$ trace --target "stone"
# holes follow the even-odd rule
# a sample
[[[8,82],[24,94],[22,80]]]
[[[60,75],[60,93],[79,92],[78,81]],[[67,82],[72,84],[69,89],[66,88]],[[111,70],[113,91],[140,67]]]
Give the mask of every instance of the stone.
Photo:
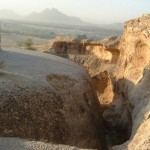
[[[8,50],[0,51],[0,60],[4,60],[5,66],[0,72],[0,137],[18,137],[31,140],[52,142],[58,144],[72,145],[83,148],[103,148],[104,144],[101,110],[95,91],[93,90],[91,81],[89,76],[83,68],[68,60],[55,56],[36,52]]]

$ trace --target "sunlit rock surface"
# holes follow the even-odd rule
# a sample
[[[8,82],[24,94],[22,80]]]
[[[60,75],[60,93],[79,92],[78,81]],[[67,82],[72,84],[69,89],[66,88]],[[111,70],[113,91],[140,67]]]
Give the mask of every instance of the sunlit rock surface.
[[[120,65],[120,69],[118,75],[117,74],[118,77],[123,76],[123,79],[126,79],[127,83],[123,81],[121,86],[119,87],[126,98],[132,106],[132,124],[133,122],[131,136],[128,142],[120,146],[117,146],[112,149],[117,150],[121,150],[125,149],[132,150],[139,150],[144,149],[142,150],[150,149],[150,94],[150,41],[150,15],[143,15],[142,17],[134,20],[128,21],[125,25],[125,31],[121,39],[120,45],[121,55],[119,63]]]
[[[123,34],[120,38],[114,38],[103,41],[99,44],[89,46],[89,51],[93,53],[94,51],[94,55],[87,56],[77,55],[70,56],[70,59],[76,62],[84,67],[89,73],[92,78],[93,84],[97,93],[100,102],[104,108],[103,117],[106,129],[106,136],[107,144],[109,148],[115,145],[123,144],[124,145],[114,147],[111,149],[117,150],[121,150],[125,149],[130,150],[145,150],[150,148],[150,123],[149,119],[150,113],[150,51],[150,15],[143,15],[142,17],[137,19],[131,20],[125,23],[125,30]]]

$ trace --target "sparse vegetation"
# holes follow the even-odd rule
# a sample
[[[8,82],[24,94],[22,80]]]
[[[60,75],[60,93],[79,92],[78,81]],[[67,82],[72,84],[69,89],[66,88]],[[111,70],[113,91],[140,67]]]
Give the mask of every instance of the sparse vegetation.
[[[84,38],[96,40],[114,35],[121,36],[119,35],[123,32],[121,30],[105,29],[102,28],[97,26],[93,27],[94,26],[87,26],[67,25],[63,25],[46,23],[32,22],[23,21],[19,21],[7,20],[6,22],[2,22],[1,24],[2,42],[2,46],[5,47],[14,47],[12,46],[17,44],[17,47],[24,47],[24,45],[23,44],[28,37],[32,37],[32,39],[36,45],[41,44],[48,42],[48,40],[53,39],[57,36],[59,35],[64,36],[78,37],[79,35],[79,38]]]
[[[33,47],[33,43],[32,38],[28,38],[25,42],[25,48],[29,50],[37,50]]]

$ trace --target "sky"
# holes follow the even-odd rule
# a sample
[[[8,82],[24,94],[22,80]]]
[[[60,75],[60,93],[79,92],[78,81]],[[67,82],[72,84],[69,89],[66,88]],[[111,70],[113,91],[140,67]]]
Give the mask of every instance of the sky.
[[[0,9],[8,9],[12,10],[21,15],[26,15],[34,11],[39,12],[45,9],[46,8],[56,8],[60,11],[68,15],[78,17],[84,21],[92,23],[99,24],[121,23],[127,20],[141,16],[141,15],[146,13],[150,13],[150,0],[0,0]]]

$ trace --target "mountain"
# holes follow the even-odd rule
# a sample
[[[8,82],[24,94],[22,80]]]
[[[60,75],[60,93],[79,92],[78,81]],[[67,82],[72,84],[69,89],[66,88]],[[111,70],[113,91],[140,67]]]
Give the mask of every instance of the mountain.
[[[33,21],[44,22],[56,23],[63,24],[71,24],[69,25],[73,24],[71,25],[77,24],[75,25],[79,24],[77,25],[86,24],[83,21],[76,17],[69,16],[64,14],[58,10],[54,8],[52,9],[46,8],[48,9],[46,9],[39,13],[34,12],[30,14],[26,17],[25,16],[25,20]]]
[[[19,20],[22,18],[13,11],[5,9],[2,10],[0,10],[0,19],[6,19],[15,20]]]
[[[53,23],[58,24],[75,25],[87,26],[98,27],[106,29],[121,30],[123,30],[123,25],[122,23],[106,24],[97,24],[97,25],[92,23],[88,23],[83,21],[77,17],[70,16],[65,14],[61,12],[55,8],[50,9],[48,8],[39,13],[35,12],[33,12],[27,16],[26,17],[22,17],[17,14],[13,11],[5,9],[1,10],[0,11],[0,19],[17,20],[29,21],[42,22]]]

